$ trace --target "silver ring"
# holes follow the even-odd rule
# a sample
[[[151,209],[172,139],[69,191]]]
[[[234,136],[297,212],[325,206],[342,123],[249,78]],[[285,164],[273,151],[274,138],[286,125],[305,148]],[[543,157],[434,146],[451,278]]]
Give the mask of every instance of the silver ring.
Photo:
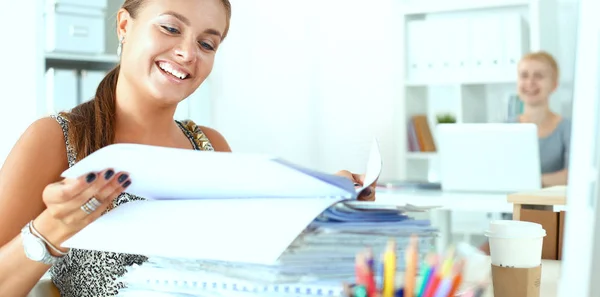
[[[89,215],[90,214],[94,212],[101,204],[95,197],[93,197],[80,207],[85,213]]]

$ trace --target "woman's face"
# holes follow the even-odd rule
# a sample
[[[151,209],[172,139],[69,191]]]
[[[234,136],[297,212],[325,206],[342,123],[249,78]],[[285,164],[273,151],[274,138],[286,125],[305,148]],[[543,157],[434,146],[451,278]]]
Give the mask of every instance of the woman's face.
[[[195,91],[211,72],[215,56],[227,24],[226,10],[220,0],[146,0],[137,13],[134,19],[124,10],[119,13],[119,33],[124,37],[121,66],[121,78],[125,78],[136,90],[141,90],[143,96],[148,96],[167,105],[175,105]]]
[[[557,85],[552,68],[548,64],[541,61],[530,59],[525,59],[520,62],[518,66],[518,94],[525,104],[534,105],[548,104],[548,99],[550,95],[555,89]]]

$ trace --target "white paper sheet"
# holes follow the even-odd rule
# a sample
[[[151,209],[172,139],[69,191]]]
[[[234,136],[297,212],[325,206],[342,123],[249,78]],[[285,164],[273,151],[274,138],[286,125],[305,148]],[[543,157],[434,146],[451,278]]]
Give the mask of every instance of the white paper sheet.
[[[64,247],[178,258],[206,259],[272,265],[294,240],[315,217],[336,201],[329,199],[307,198],[269,199],[226,199],[204,200],[159,200],[135,201],[122,205],[101,217],[65,242]]]
[[[64,247],[165,257],[216,260],[272,265],[294,240],[317,216],[334,203],[357,195],[352,182],[346,178],[323,173],[300,167],[282,160],[259,155],[207,152],[128,144],[119,144],[106,147],[85,158],[62,174],[66,177],[76,177],[91,171],[99,171],[109,167],[117,171],[124,170],[131,174],[132,184],[126,191],[151,200],[129,202],[104,215],[64,243]],[[381,158],[376,141],[369,157],[365,182],[366,187],[377,179],[381,171]]]
[[[221,198],[317,197],[352,198],[356,195],[353,184],[348,178],[308,170],[282,160],[263,155],[238,153],[208,152],[133,144],[115,144],[100,149],[77,163],[62,174],[63,177],[75,178],[93,171],[100,171],[110,167],[118,171],[125,171],[129,173],[132,183],[127,192],[149,199],[188,199]]]
[[[358,194],[368,187],[374,184],[378,179],[381,173],[383,164],[377,139],[374,139],[370,151],[369,158],[367,164],[367,169],[366,169],[364,182],[362,187],[357,189]]]

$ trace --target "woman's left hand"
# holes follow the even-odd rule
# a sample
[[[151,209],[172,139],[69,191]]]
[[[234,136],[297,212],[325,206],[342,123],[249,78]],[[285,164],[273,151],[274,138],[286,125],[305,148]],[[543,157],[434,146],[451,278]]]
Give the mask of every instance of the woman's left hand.
[[[365,176],[364,174],[360,174],[352,173],[346,170],[341,170],[334,175],[342,176],[348,178],[358,185],[358,187],[362,187],[364,182]],[[357,200],[366,201],[375,201],[375,196],[376,182],[371,185],[363,190]]]

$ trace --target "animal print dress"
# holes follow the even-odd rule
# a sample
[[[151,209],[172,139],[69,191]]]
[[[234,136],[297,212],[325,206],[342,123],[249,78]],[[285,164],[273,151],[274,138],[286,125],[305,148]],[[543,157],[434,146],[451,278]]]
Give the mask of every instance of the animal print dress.
[[[119,289],[124,288],[124,284],[116,280],[125,273],[128,266],[145,262],[147,258],[140,255],[124,254],[76,249],[72,249],[69,253],[50,269],[52,280],[63,297],[95,297],[114,296],[118,295]],[[198,126],[193,121],[175,121],[189,140],[195,150],[214,151],[211,143]],[[76,156],[74,151],[69,142],[68,135],[68,120],[59,114],[51,116],[61,125],[65,139],[69,168],[75,164]],[[131,201],[145,199],[123,192],[113,203],[113,208]]]

